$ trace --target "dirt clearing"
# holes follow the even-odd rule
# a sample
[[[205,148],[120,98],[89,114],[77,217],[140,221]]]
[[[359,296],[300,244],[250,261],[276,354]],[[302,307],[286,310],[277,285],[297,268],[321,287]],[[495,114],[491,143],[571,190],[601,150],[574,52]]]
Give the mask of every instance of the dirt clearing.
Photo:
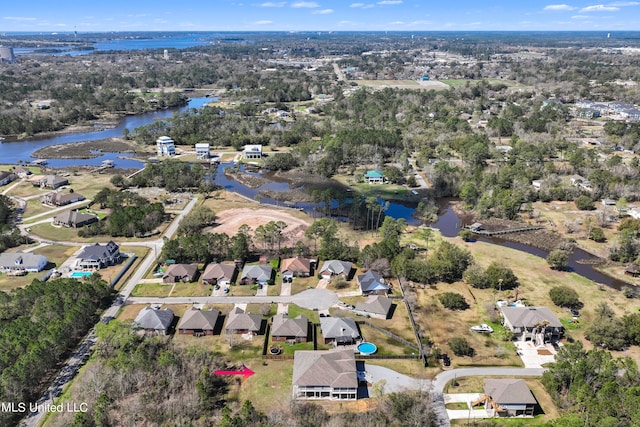
[[[283,245],[293,246],[298,241],[304,239],[304,233],[310,224],[310,222],[296,217],[285,211],[281,210],[261,208],[257,209],[245,208],[235,208],[216,213],[216,221],[218,225],[209,229],[208,231],[219,233],[225,233],[232,237],[244,223],[254,230],[259,226],[266,224],[271,221],[284,221],[287,225],[283,233],[285,238]]]

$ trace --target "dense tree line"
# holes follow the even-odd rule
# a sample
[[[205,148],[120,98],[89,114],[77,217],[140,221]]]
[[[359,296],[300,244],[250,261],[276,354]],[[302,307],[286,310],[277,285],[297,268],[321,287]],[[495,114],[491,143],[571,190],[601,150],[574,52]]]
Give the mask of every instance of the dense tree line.
[[[74,347],[96,321],[99,309],[105,306],[110,296],[110,288],[98,277],[80,282],[74,279],[58,279],[47,282],[34,281],[25,288],[17,290],[10,294],[0,293],[0,320],[2,324],[0,331],[0,372],[0,399],[4,402],[34,402],[38,399],[44,383],[53,370]],[[13,425],[18,414],[3,412],[0,415],[0,425]]]
[[[93,200],[93,204],[97,204],[102,208],[107,208],[112,211],[107,218],[99,222],[84,227],[77,232],[81,237],[105,234],[114,237],[122,236],[127,237],[143,236],[152,232],[167,218],[162,203],[150,203],[147,199],[129,191],[122,191],[104,188],[96,196]]]
[[[143,171],[132,178],[130,184],[137,187],[159,187],[164,188],[170,192],[192,190],[197,189],[206,184],[205,179],[206,170],[199,165],[172,160],[163,161],[163,162],[148,164]]]
[[[15,207],[11,199],[4,195],[0,195],[0,253],[9,248],[17,246],[22,242],[24,242],[24,239],[15,225],[14,221],[15,211]]]
[[[640,424],[640,396],[637,391],[640,386],[640,379],[635,361],[630,358],[614,359],[610,352],[597,349],[585,351],[580,341],[561,347],[554,362],[543,375],[542,383],[562,411],[559,418],[548,423],[552,427],[586,426],[634,426]]]

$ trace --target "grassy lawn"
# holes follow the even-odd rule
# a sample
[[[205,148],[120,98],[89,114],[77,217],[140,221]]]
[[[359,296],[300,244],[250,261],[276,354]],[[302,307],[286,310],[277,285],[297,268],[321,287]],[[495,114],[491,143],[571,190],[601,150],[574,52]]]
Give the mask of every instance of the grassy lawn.
[[[174,288],[170,295],[170,296],[175,297],[189,297],[206,296],[210,296],[213,288],[213,286],[208,285],[204,285],[200,282],[196,283],[176,283]]]
[[[134,297],[168,297],[172,287],[172,284],[145,283],[144,283],[139,283],[133,290],[131,294]]]
[[[32,183],[24,181],[12,188],[8,195],[12,196],[21,197],[27,197],[35,195],[42,195],[46,194],[50,190],[46,191],[38,187],[34,187]],[[36,175],[41,175],[38,171]]]
[[[53,210],[53,208],[42,203],[41,203],[39,199],[31,199],[27,201],[25,209],[24,217],[28,218],[29,217],[40,214],[45,212],[49,212]],[[39,219],[43,219],[41,216]]]
[[[461,402],[450,402],[452,403],[448,403],[445,405],[446,409],[455,410],[464,410],[468,409],[468,407],[467,403]]]
[[[319,323],[319,314],[317,311],[305,309],[298,306],[292,303],[288,304],[288,314],[290,318],[294,318],[300,315],[307,317],[308,320],[313,323]]]
[[[266,304],[250,303],[252,304],[247,304],[247,308],[246,312],[251,313],[260,314],[264,317],[269,319],[275,315],[277,311],[277,304]],[[268,306],[268,311],[266,310]]]
[[[48,222],[46,223],[41,223],[30,226],[32,233],[45,239],[57,241],[74,241],[90,243],[99,242],[105,240],[106,237],[100,238],[97,236],[90,238],[79,238],[77,229],[68,227],[57,227]],[[38,218],[39,220],[43,218]]]
[[[394,355],[413,354],[418,352],[414,349],[410,348],[388,336],[364,324],[359,325],[362,336],[366,341],[371,342],[376,345],[378,349],[376,354],[385,355]]]
[[[236,284],[230,286],[229,293],[230,296],[255,296],[257,291],[257,285],[240,285]]]
[[[274,285],[269,285],[268,287],[267,294],[271,296],[279,296],[281,292],[282,284],[282,280],[279,273],[277,274]]]
[[[138,267],[144,258],[148,253],[150,249],[145,247],[125,246],[127,247],[121,249],[126,252],[136,254],[137,258],[130,267],[129,269],[118,282],[115,286],[115,290],[120,290],[129,279],[133,273]]]
[[[309,277],[305,278],[301,277],[296,277],[291,284],[291,294],[294,295],[308,289],[317,287],[318,279],[315,277]]]
[[[250,400],[256,409],[268,413],[280,409],[289,409],[292,386],[293,360],[275,361],[277,360],[247,360],[246,365],[256,373],[244,381],[234,390],[232,386],[232,392],[230,398],[237,401],[240,406],[244,400]]]

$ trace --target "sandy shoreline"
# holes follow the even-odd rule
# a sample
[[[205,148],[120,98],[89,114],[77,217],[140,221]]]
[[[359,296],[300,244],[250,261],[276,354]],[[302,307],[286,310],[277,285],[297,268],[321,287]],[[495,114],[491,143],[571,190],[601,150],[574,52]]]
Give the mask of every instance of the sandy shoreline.
[[[112,152],[134,154],[136,153],[136,144],[121,138],[108,138],[103,140],[91,141],[87,141],[47,146],[33,152],[30,156],[36,158],[59,159],[87,159],[99,157],[101,152]]]

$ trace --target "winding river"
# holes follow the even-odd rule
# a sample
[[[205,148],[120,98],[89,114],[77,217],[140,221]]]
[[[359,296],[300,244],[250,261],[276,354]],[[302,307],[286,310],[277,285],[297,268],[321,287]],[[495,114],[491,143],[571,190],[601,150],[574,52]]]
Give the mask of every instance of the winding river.
[[[6,164],[16,164],[20,161],[29,162],[34,159],[29,156],[36,150],[51,145],[97,140],[115,137],[121,137],[125,128],[130,129],[149,124],[156,120],[170,118],[174,113],[193,108],[200,108],[212,100],[203,97],[190,99],[188,105],[184,107],[124,117],[115,127],[89,132],[62,134],[51,136],[37,136],[17,141],[6,140],[0,146],[0,160]],[[272,180],[258,188],[253,189],[225,176],[223,168],[230,167],[231,163],[224,163],[219,166],[213,182],[226,189],[266,204],[286,205],[282,202],[271,198],[263,198],[259,196],[260,190],[289,191],[289,183],[279,180]],[[569,260],[569,268],[576,273],[593,281],[619,290],[628,283],[598,272],[590,263],[598,260],[598,258],[580,249],[574,249]],[[138,160],[127,158],[127,154],[105,152],[92,159],[48,159],[48,165],[54,168],[85,165],[100,165],[105,159],[113,160],[118,168],[141,168],[144,164]],[[448,203],[442,201],[438,221],[431,226],[438,229],[444,236],[451,237],[457,236],[461,226],[461,220]],[[395,218],[404,218],[410,225],[418,225],[422,222],[414,218],[415,206],[391,202],[386,214]],[[526,252],[543,258],[547,256],[547,252],[532,246],[507,241],[497,238],[480,237],[480,240]],[[287,205],[302,209],[313,215],[318,204],[306,202]]]

